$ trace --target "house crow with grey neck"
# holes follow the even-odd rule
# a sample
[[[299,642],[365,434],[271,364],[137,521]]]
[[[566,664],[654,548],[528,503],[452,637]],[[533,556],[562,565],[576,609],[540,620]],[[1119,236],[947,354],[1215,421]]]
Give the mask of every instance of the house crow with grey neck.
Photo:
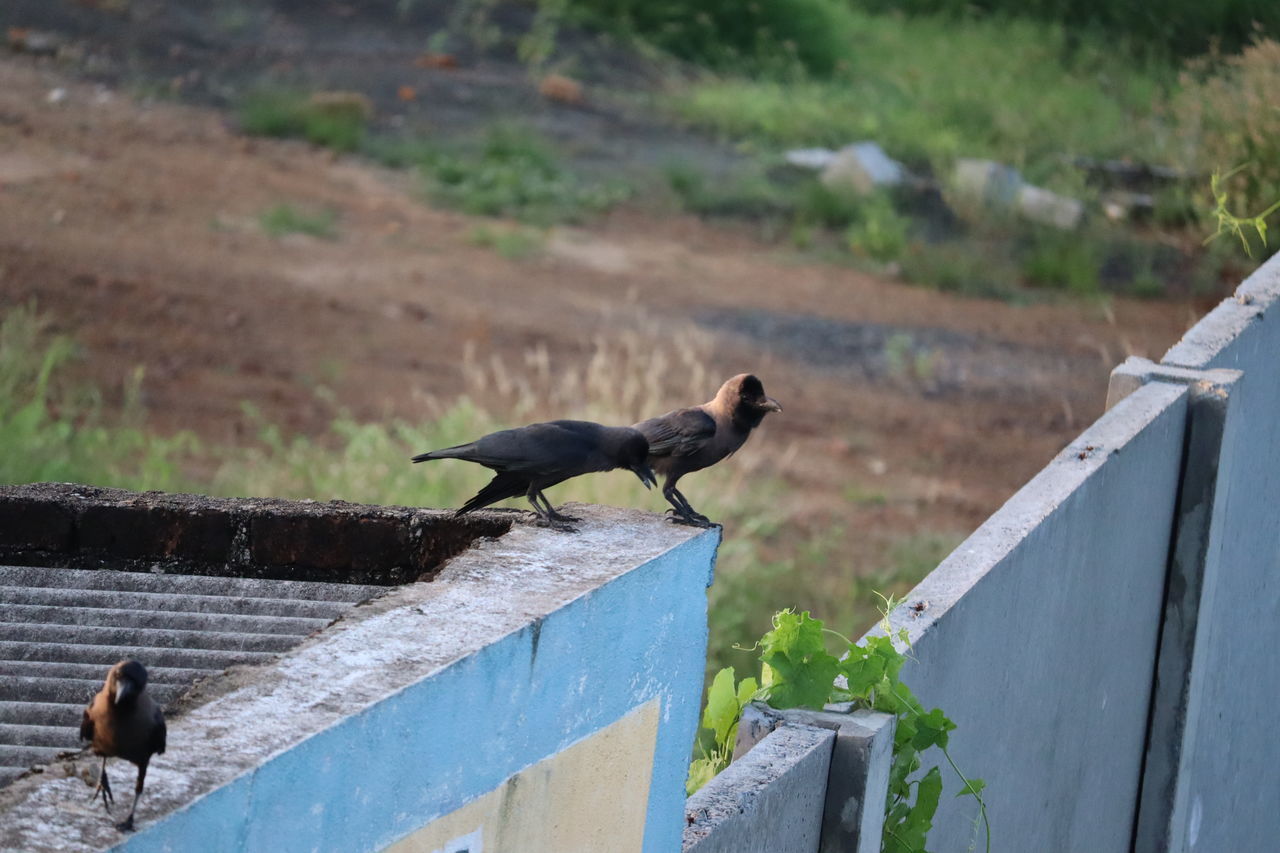
[[[683,475],[712,466],[736,452],[769,412],[782,412],[781,404],[765,394],[761,381],[753,374],[741,374],[726,380],[712,400],[699,406],[681,409],[635,424],[635,428],[649,441],[649,464],[655,472],[665,476],[662,493],[674,509],[668,510],[677,522],[703,527],[712,526],[707,517],[695,511],[676,486]]]

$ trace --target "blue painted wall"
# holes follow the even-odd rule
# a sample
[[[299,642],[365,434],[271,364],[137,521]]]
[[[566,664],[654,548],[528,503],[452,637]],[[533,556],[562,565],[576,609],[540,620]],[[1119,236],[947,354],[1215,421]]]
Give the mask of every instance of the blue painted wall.
[[[706,649],[706,595],[719,538],[715,532],[694,538],[586,594],[531,625],[320,732],[169,817],[148,826],[115,848],[130,853],[248,850],[294,851],[376,851],[500,785],[507,777],[613,723],[644,702],[658,697],[661,711],[648,804],[644,851],[666,853],[679,849],[683,822],[684,782],[698,718]]]

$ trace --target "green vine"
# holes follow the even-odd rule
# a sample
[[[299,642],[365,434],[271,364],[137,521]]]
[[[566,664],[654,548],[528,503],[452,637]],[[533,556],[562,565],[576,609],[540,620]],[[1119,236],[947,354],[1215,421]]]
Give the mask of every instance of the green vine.
[[[1267,245],[1267,230],[1266,219],[1280,209],[1280,201],[1277,201],[1260,214],[1250,217],[1241,217],[1234,214],[1227,208],[1229,193],[1223,186],[1226,181],[1246,168],[1250,164],[1243,164],[1223,174],[1216,171],[1210,177],[1211,191],[1214,198],[1215,206],[1212,213],[1216,220],[1216,231],[1205,240],[1206,245],[1224,234],[1232,234],[1239,238],[1246,254],[1252,258],[1252,248],[1248,238],[1248,229],[1252,228],[1265,249]]]
[[[974,826],[985,830],[986,852],[990,853],[991,835],[981,779],[966,777],[948,752],[949,733],[957,727],[939,708],[926,711],[898,674],[906,660],[910,645],[906,629],[892,630],[887,617],[895,602],[885,599],[884,636],[870,636],[860,645],[824,626],[807,612],[781,611],[774,616],[772,629],[758,642],[762,667],[759,681],[749,676],[736,683],[733,667],[722,669],[711,682],[702,719],[704,737],[700,742],[700,756],[692,762],[686,788],[690,795],[729,764],[743,707],[755,699],[780,709],[800,707],[819,709],[832,702],[852,702],[861,707],[896,715],[897,722],[882,844],[882,853],[927,853],[926,842],[943,791],[942,772],[936,764],[923,771],[922,754],[936,747],[962,784],[957,796],[972,796],[979,807]],[[829,637],[839,641],[836,655],[828,650]]]

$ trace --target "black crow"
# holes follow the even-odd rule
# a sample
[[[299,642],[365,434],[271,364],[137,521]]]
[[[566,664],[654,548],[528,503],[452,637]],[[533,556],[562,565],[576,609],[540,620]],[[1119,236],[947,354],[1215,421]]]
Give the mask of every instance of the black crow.
[[[138,800],[143,789],[147,768],[152,755],[165,753],[167,731],[162,711],[146,693],[147,673],[142,664],[133,660],[123,660],[109,670],[104,685],[84,711],[80,731],[81,739],[90,741],[93,752],[102,756],[103,762],[98,785],[94,792],[94,800],[100,795],[109,814],[113,799],[107,772],[107,758],[112,757],[124,758],[138,767],[133,804],[127,818],[115,826],[122,831],[131,831]]]
[[[587,421],[558,420],[492,433],[470,443],[417,455],[411,459],[415,463],[438,459],[460,459],[480,464],[497,472],[496,476],[456,512],[457,516],[508,498],[526,496],[541,520],[546,524],[563,528],[565,523],[578,520],[556,512],[542,491],[577,475],[623,468],[633,471],[647,488],[656,484],[656,478],[646,463],[649,447],[644,435],[629,427],[607,427]]]
[[[730,456],[742,446],[767,413],[782,411],[781,404],[766,395],[759,379],[752,374],[740,374],[725,382],[711,401],[702,405],[673,411],[634,425],[649,441],[649,464],[657,473],[665,475],[663,494],[673,507],[670,511],[680,522],[697,526],[712,526],[708,518],[694,510],[675,485],[683,475],[706,468]]]

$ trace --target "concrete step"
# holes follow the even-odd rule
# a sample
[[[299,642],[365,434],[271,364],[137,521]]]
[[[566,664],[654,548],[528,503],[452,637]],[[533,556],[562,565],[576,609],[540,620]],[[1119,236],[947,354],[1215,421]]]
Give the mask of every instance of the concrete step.
[[[22,768],[28,768],[35,765],[48,763],[56,758],[58,754],[69,750],[52,747],[28,746],[19,746],[0,744],[0,766]]]
[[[78,732],[85,704],[80,703],[54,703],[27,701],[16,702],[8,701],[0,701],[0,724],[64,727]]]
[[[0,643],[15,642],[35,644],[84,645],[112,645],[126,648],[137,647],[266,652],[282,652],[298,644],[299,637],[285,635],[100,626],[19,623],[4,621],[0,623]]]
[[[85,570],[0,566],[0,586],[35,587],[53,587],[161,593],[172,593],[178,588],[184,593],[220,596],[231,596],[330,601],[356,603],[387,592],[391,587],[380,586],[196,575],[177,575],[107,570]]]
[[[163,706],[172,703],[202,677],[214,677],[231,665],[267,663],[347,612],[355,604],[388,591],[391,587],[133,572],[0,566],[0,679],[0,787],[31,763],[50,760],[61,750],[76,749],[83,708],[101,688],[110,667],[124,658],[135,658],[148,668],[148,693]]]
[[[324,627],[330,620],[277,616],[192,613],[176,611],[155,611],[128,609],[75,607],[6,603],[3,612],[4,619],[9,622],[16,622],[108,627],[149,628],[213,632],[279,634],[305,636]]]
[[[82,745],[78,735],[78,726],[56,726],[0,723],[0,743],[21,744],[29,746],[49,747],[65,750],[79,749]]]
[[[0,596],[5,602],[16,604],[158,611],[176,611],[194,613],[220,613],[265,616],[282,616],[321,619],[328,621],[338,617],[350,607],[348,602],[218,595],[183,594],[53,587],[20,587],[0,585]]]
[[[0,680],[0,701],[19,701],[87,704],[102,687],[101,679],[85,679],[38,677],[7,677]],[[148,685],[146,689],[155,701],[163,705],[173,701],[187,689],[189,685],[175,684]]]
[[[92,663],[108,667],[125,658],[132,657],[149,666],[222,670],[234,664],[249,664],[266,662],[274,657],[274,653],[262,651],[238,651],[185,648],[165,648],[121,643],[101,645],[34,642],[0,641],[0,658],[10,660]]]
[[[110,666],[97,664],[39,661],[18,661],[0,660],[0,677],[44,677],[73,678],[95,680],[100,684],[104,681]],[[220,669],[162,667],[158,666],[148,666],[148,683],[152,685],[159,684],[178,684],[189,685],[202,677],[218,673]]]

